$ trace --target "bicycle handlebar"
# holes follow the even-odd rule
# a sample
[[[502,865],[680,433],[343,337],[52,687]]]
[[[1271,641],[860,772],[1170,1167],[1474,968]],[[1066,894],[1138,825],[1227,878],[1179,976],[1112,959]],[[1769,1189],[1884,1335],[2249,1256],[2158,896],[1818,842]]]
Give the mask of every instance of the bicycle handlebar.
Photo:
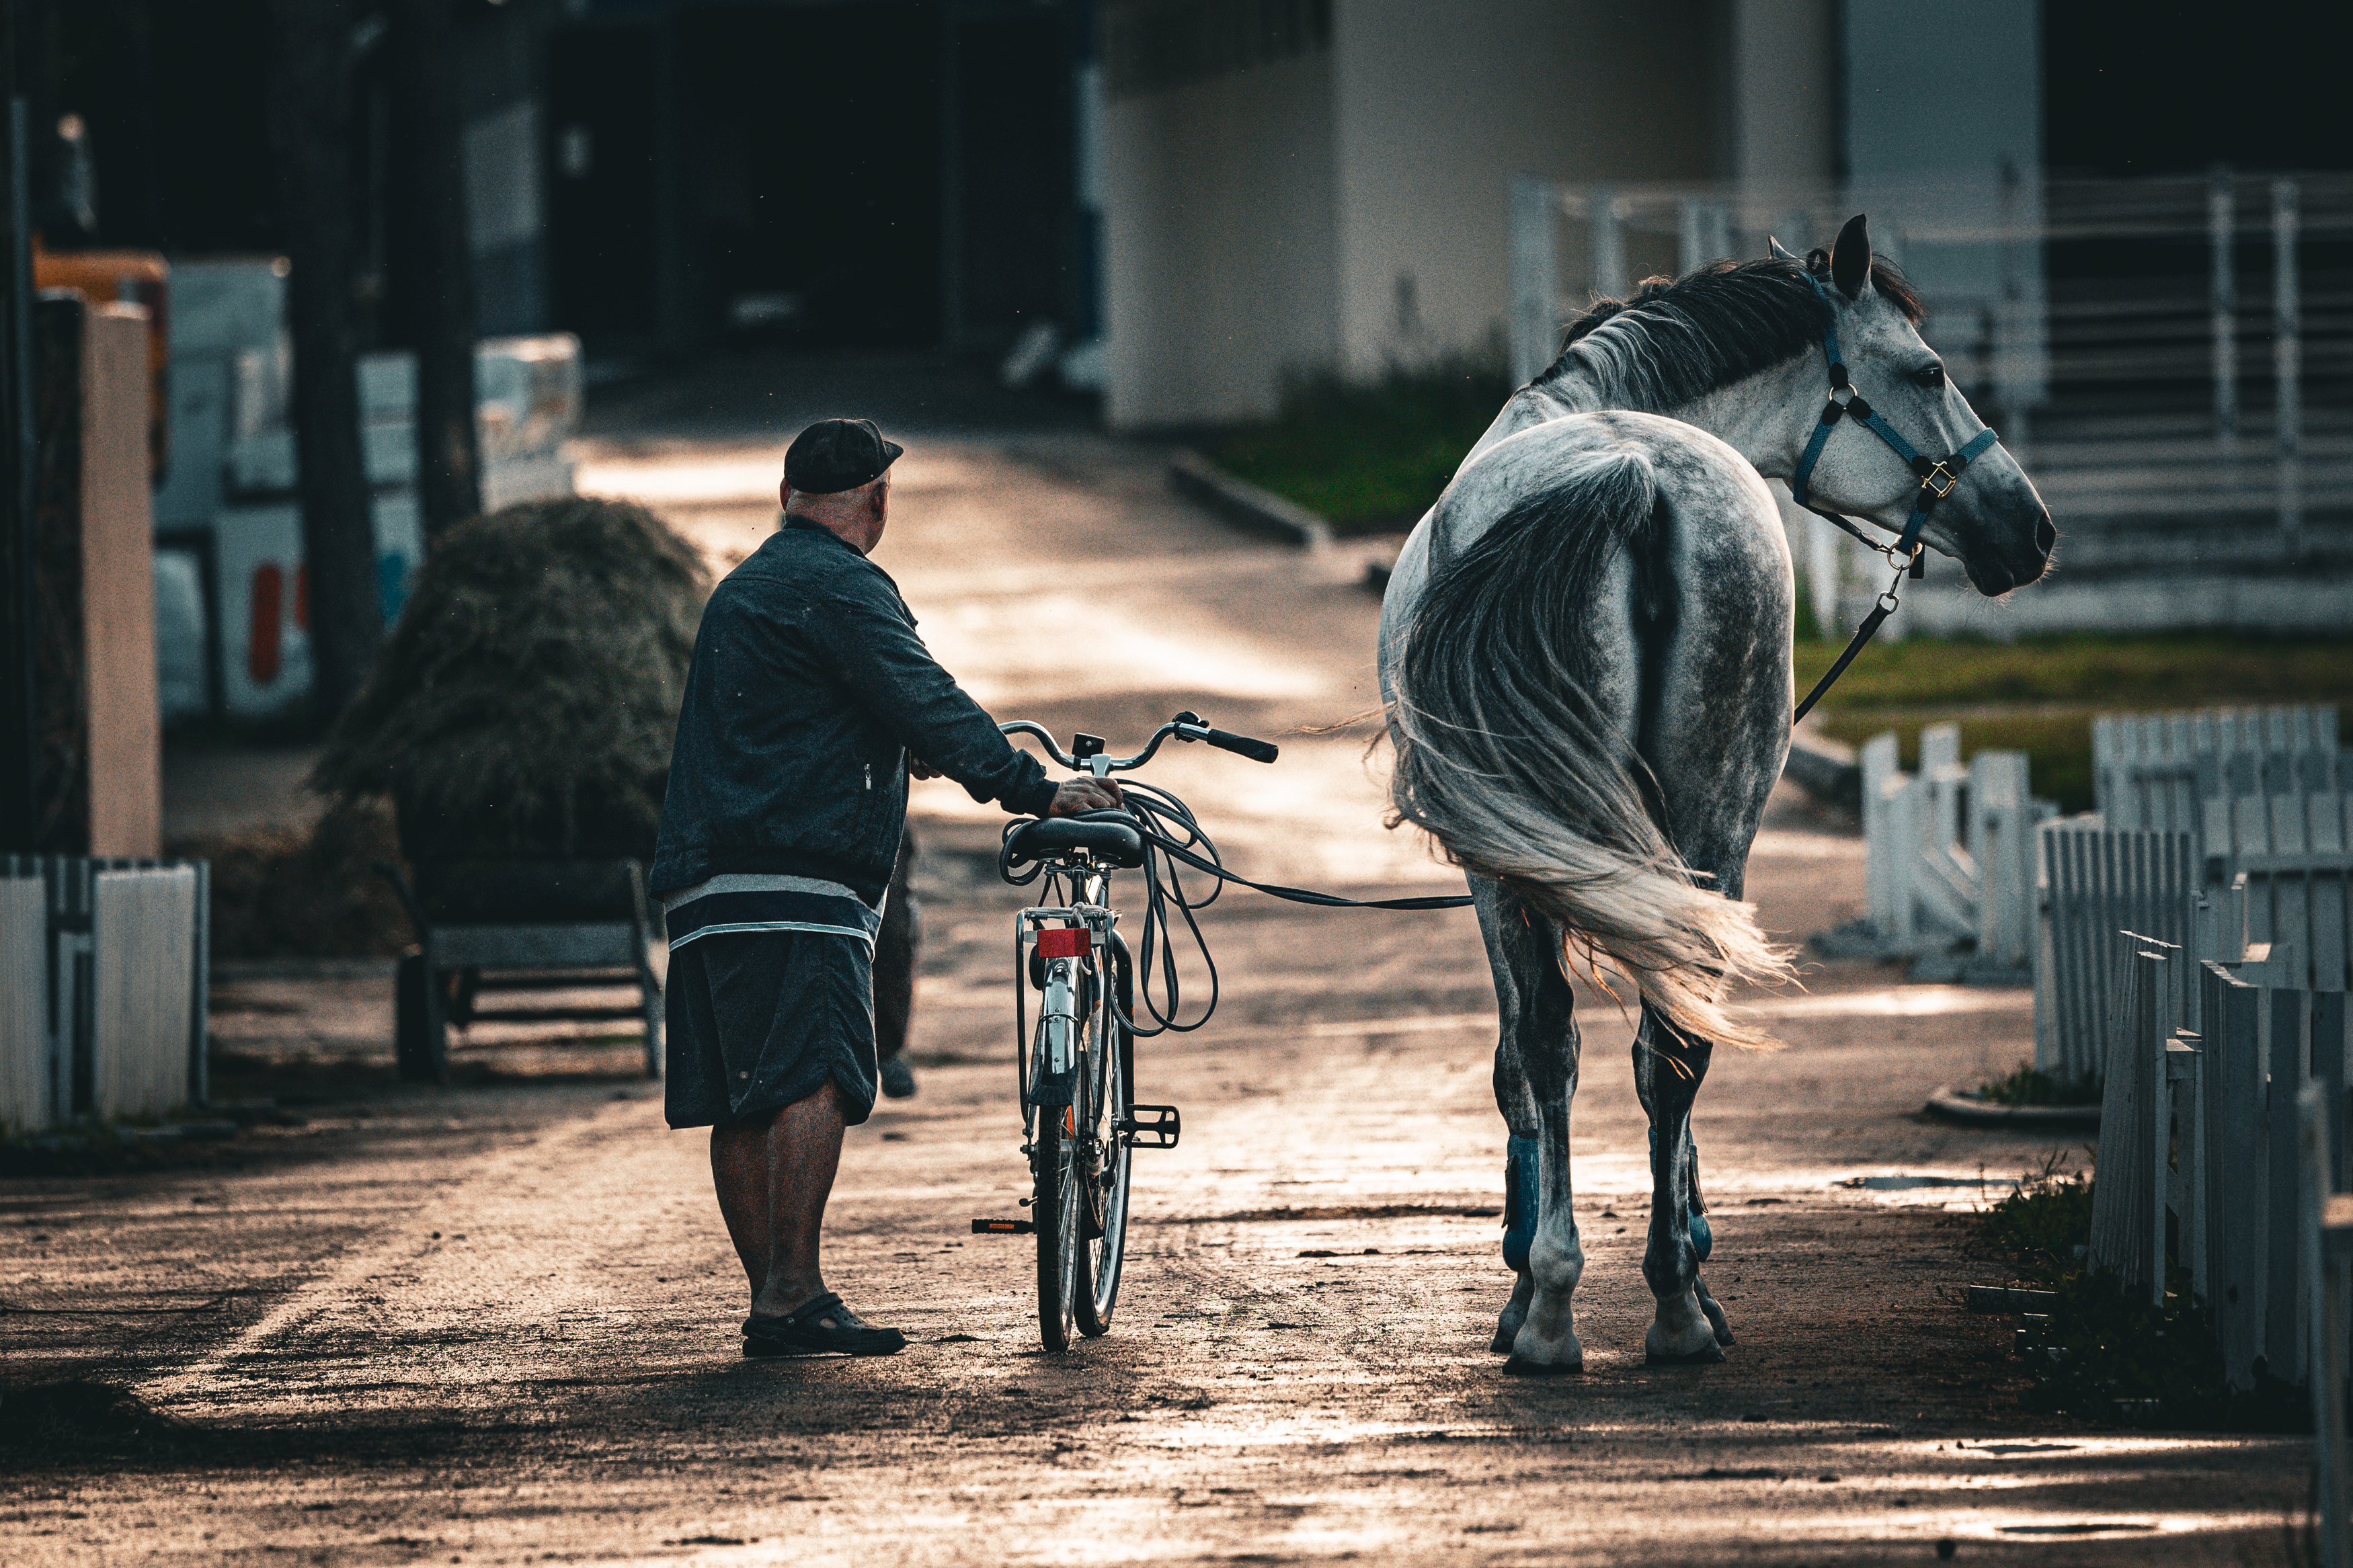
[[[1104,772],[1134,771],[1150,761],[1165,740],[1173,735],[1187,742],[1198,741],[1262,763],[1274,763],[1280,755],[1280,748],[1273,743],[1209,727],[1198,714],[1185,710],[1160,727],[1139,752],[1125,758],[1105,759],[1102,765]],[[1082,772],[1092,771],[1090,762],[1063,750],[1049,729],[1032,721],[1016,721],[1000,724],[1000,731],[1006,735],[1027,734],[1039,741],[1051,758],[1062,766]],[[1101,742],[1093,737],[1082,737],[1094,742],[1095,750],[1089,756],[1100,756]]]
[[[1279,758],[1279,749],[1275,744],[1241,735],[1213,729],[1206,729],[1199,738],[1213,746],[1270,765]]]

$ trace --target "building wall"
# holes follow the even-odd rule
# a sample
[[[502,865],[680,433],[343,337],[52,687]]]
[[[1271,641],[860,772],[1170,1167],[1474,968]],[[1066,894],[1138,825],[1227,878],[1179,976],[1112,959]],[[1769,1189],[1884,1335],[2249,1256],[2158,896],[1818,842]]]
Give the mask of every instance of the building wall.
[[[1334,135],[1331,50],[1320,48],[1169,86],[1112,92],[1103,109],[1105,414],[1117,428],[1249,418],[1273,412],[1285,372],[1330,365],[1335,347]]]
[[[1838,174],[1839,9],[1835,0],[1733,0],[1729,26],[1732,142],[1729,174],[1745,186],[1767,188],[1828,182]]]
[[[1715,174],[1725,114],[1717,42],[1726,0],[1661,0],[1638,7],[1604,0],[1487,0],[1476,5],[1434,7],[1416,0],[1335,0],[1334,19],[1339,206],[1341,365],[1350,376],[1374,376],[1388,365],[1499,344],[1508,303],[1508,188],[1514,175],[1532,173],[1567,181],[1704,179]]]
[[[1302,54],[1150,88],[1121,89],[1116,59],[1103,116],[1107,418],[1121,427],[1233,420],[1272,411],[1286,372],[1337,369],[1360,379],[1450,353],[1498,350],[1508,299],[1508,192],[1514,175],[1644,181],[1725,177],[1735,136],[1728,39],[1735,7],[1810,10],[1826,30],[1830,0],[1660,0],[1641,8],[1609,0],[1483,0],[1476,6],[1434,7],[1410,0],[1331,0],[1329,41]],[[1827,75],[1820,99],[1783,115],[1828,149]],[[1157,0],[1124,0],[1112,7],[1113,21],[1169,10]],[[1263,18],[1273,0],[1218,0],[1223,9]]]

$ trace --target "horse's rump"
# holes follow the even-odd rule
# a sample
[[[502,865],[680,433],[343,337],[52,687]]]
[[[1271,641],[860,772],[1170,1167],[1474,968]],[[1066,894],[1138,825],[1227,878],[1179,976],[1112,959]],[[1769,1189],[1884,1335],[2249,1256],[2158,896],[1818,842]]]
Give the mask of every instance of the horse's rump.
[[[1405,630],[1388,716],[1397,756],[1391,795],[1398,816],[1428,830],[1455,865],[1504,884],[1519,900],[1607,955],[1681,1031],[1718,1042],[1767,1045],[1763,1033],[1727,1016],[1721,1000],[1734,983],[1787,980],[1789,963],[1757,930],[1752,906],[1721,897],[1686,868],[1666,837],[1656,785],[1634,742],[1635,715],[1613,713],[1594,694],[1594,658],[1579,636],[1601,607],[1597,599],[1621,553],[1632,563],[1636,618],[1645,618],[1670,586],[1658,579],[1669,505],[1649,456],[1620,442],[1562,463],[1474,539],[1442,561],[1437,559]]]

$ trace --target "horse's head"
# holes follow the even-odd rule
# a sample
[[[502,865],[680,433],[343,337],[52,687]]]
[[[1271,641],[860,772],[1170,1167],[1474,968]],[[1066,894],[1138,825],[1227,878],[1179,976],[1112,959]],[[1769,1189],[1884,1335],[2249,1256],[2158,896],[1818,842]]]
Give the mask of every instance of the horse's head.
[[[1843,418],[1832,428],[1808,479],[1814,503],[1872,521],[1900,535],[1926,484],[1934,498],[1920,539],[1962,563],[1973,584],[1984,595],[1998,595],[2042,575],[2057,538],[2048,510],[2011,454],[1997,444],[1973,457],[1957,474],[1922,471],[1854,418]],[[1986,429],[1900,302],[1873,283],[1871,246],[1863,216],[1846,223],[1828,258],[1822,287],[1853,393],[1892,430],[1931,461],[1961,453]]]

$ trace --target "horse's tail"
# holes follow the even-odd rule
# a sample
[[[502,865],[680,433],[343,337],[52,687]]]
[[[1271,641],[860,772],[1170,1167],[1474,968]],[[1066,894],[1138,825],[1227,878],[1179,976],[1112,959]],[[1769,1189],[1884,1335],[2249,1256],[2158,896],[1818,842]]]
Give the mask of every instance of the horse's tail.
[[[1780,983],[1794,976],[1788,954],[1768,943],[1755,923],[1753,906],[1719,896],[1682,863],[1659,824],[1656,784],[1641,757],[1573,674],[1591,663],[1581,644],[1607,564],[1623,550],[1645,562],[1662,507],[1654,472],[1642,456],[1620,450],[1586,458],[1502,518],[1431,576],[1408,628],[1388,717],[1397,756],[1391,793],[1396,816],[1428,830],[1454,864],[1505,885],[1526,908],[1552,918],[1633,977],[1642,997],[1687,1035],[1752,1047],[1773,1043],[1759,1029],[1729,1017],[1723,1000],[1735,983]],[[1638,564],[1633,592],[1644,595],[1647,574]]]

